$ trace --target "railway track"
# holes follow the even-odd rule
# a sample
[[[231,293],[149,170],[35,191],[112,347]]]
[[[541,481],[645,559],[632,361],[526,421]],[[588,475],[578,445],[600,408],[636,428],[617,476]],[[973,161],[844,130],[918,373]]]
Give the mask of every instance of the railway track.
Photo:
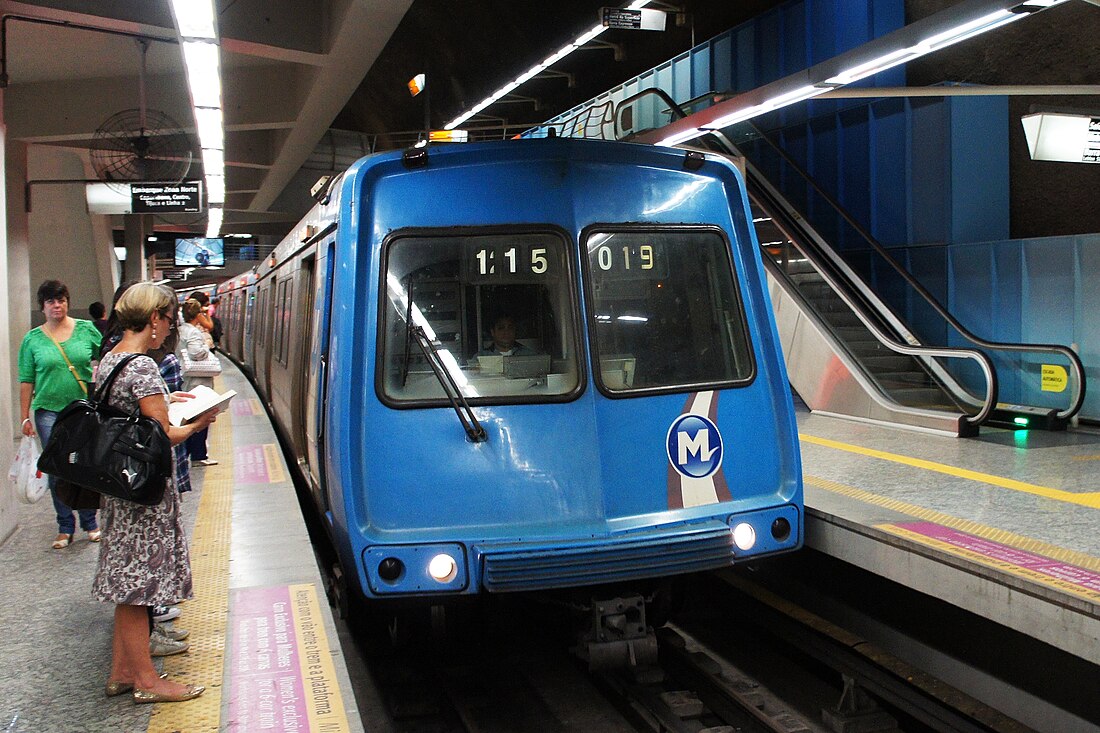
[[[364,716],[368,730],[409,733],[578,731],[708,733],[771,731],[802,733],[872,731],[959,731],[993,733],[1025,733],[1032,730],[924,672],[908,665],[856,635],[754,584],[744,573],[722,573],[697,579],[707,590],[695,603],[706,612],[681,614],[681,621],[657,630],[658,663],[591,673],[569,650],[560,611],[513,597],[465,623],[443,643],[428,643],[429,625],[410,635],[417,641],[399,650],[368,643],[370,667],[385,720]]]

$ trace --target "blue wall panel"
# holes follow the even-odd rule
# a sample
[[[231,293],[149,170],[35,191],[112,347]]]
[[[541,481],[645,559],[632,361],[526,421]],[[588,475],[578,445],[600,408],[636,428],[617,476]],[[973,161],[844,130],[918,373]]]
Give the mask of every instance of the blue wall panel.
[[[948,290],[944,304],[972,333],[992,341],[1076,345],[1092,387],[1087,390],[1081,418],[1100,421],[1100,310],[1100,234],[962,244],[944,248],[910,248],[906,251],[947,249]],[[1043,362],[1068,366],[1059,356],[1027,356],[1012,361],[1012,365],[1023,365],[1021,370],[1005,369],[1006,358],[992,355],[998,368],[1001,402],[1038,404],[1063,410],[1069,403],[1070,393],[1042,392],[1040,375]],[[926,317],[926,323],[913,325],[919,331],[938,323],[938,317]],[[954,337],[947,345],[968,346]],[[930,276],[921,272],[922,280]]]
[[[1004,96],[953,98],[947,108],[950,119],[950,165],[951,195],[948,240],[954,243],[1007,239],[1009,235],[1009,193],[1008,98]]]
[[[861,223],[866,229],[871,230],[871,193],[872,188],[870,127],[868,119],[868,106],[841,111],[838,116],[840,132],[838,141],[839,167],[839,176],[837,184],[837,198],[847,202],[847,213]],[[837,245],[844,250],[863,245],[847,225],[842,225],[842,235]]]
[[[731,34],[724,34],[710,42],[711,58],[710,70],[711,76],[708,90],[720,90],[735,89],[735,70],[736,60],[733,54],[733,40]]]
[[[949,241],[947,236],[949,163],[950,146],[948,122],[945,105],[937,100],[920,99],[910,103],[910,134],[914,144],[910,154],[910,231],[909,244],[943,244]]]
[[[908,192],[909,187],[908,166],[909,157],[907,145],[908,137],[907,105],[903,99],[889,99],[870,106],[871,143],[870,147],[871,183],[869,190],[870,227],[872,235],[882,244],[890,246],[908,242],[909,201]]]

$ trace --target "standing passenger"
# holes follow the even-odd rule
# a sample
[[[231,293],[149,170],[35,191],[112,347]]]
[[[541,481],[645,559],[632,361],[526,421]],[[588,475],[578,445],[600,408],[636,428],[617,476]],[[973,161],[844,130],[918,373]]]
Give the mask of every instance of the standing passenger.
[[[90,321],[75,319],[68,315],[70,296],[65,284],[57,280],[47,280],[37,290],[38,303],[46,318],[46,322],[25,335],[19,351],[18,372],[23,436],[39,435],[43,446],[47,443],[58,415],[72,401],[86,397],[92,377],[92,361],[98,358],[101,335]],[[58,535],[51,545],[53,549],[63,549],[71,544],[75,531],[75,522],[72,509],[61,501],[56,492],[56,479],[51,476],[48,480],[57,520]],[[90,541],[99,542],[101,534],[97,524],[95,510],[78,510],[80,525],[87,533]]]
[[[89,314],[95,327],[100,331],[101,336],[105,334],[107,326],[106,307],[102,302],[96,301],[89,305]]]
[[[189,358],[193,360],[204,360],[211,354],[207,340],[208,336],[198,325],[201,314],[204,318],[202,305],[196,299],[188,299],[183,303],[182,314],[184,323],[180,325],[179,335],[181,352],[186,351]],[[192,464],[198,466],[210,466],[217,465],[218,461],[208,457],[207,440],[207,430],[202,430],[187,440],[187,448]],[[213,377],[184,374],[184,390],[190,392],[195,386],[202,385],[213,388]]]
[[[131,692],[134,703],[176,702],[197,698],[205,689],[201,686],[185,685],[159,677],[150,655],[150,607],[192,597],[192,578],[185,532],[180,514],[180,498],[173,482],[158,505],[147,506],[108,496],[103,501],[104,536],[93,586],[93,596],[99,600],[116,604],[111,671],[104,691],[110,696]],[[127,353],[141,354],[123,367],[108,396],[109,404],[128,413],[138,408],[142,415],[159,421],[173,445],[215,422],[216,410],[206,411],[186,426],[174,427],[168,423],[168,391],[154,361],[145,354],[166,338],[175,319],[177,299],[170,289],[145,281],[128,288],[114,308],[124,336],[103,359],[96,380],[102,384]]]

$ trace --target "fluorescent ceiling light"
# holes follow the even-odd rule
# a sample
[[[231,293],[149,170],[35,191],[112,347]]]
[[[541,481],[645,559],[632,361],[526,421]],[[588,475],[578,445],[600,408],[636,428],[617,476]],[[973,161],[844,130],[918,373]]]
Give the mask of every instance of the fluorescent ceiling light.
[[[1100,116],[1057,113],[1039,113],[1023,117],[1022,121],[1031,158],[1035,160],[1069,162],[1100,163]]]
[[[206,234],[206,238],[213,238],[217,237],[220,231],[223,218],[223,209],[220,207],[208,207],[208,224]]]
[[[214,22],[214,9],[212,3],[207,0],[170,0],[173,15],[175,19],[179,35],[184,38],[216,39],[216,32]]]
[[[597,37],[608,29],[608,27],[601,25],[596,25],[588,31],[580,36],[571,43],[572,47],[577,48],[581,47]]]
[[[221,108],[221,86],[219,68],[219,48],[215,44],[203,42],[183,42],[182,46],[187,74],[188,83],[191,93],[193,106],[199,107]]]
[[[224,149],[223,116],[222,109],[212,108],[196,107],[195,112],[200,148],[205,149]]]
[[[914,58],[913,52],[908,48],[902,48],[858,65],[826,80],[824,84],[837,85],[845,85],[875,74]]]
[[[505,85],[475,106],[452,120],[443,127],[446,131],[457,127],[492,104],[513,91],[519,86],[572,53],[609,29],[601,24],[593,27],[577,38]],[[634,3],[631,8],[644,6],[649,0],[641,3]]]
[[[682,131],[669,136],[655,143],[655,145],[664,146],[675,146],[687,141],[703,135],[707,131],[697,128]]]
[[[553,54],[542,61],[541,65],[545,68],[549,67],[556,63],[573,52],[575,50],[574,45],[570,44],[563,47]]]
[[[203,148],[202,155],[204,171],[207,175],[224,175],[224,151],[217,149],[209,149]]]
[[[205,178],[207,193],[207,205],[220,204],[224,203],[225,193],[225,179],[224,175],[219,175],[207,174]]]
[[[1007,10],[1001,10],[981,17],[931,37],[914,46],[914,49],[926,49],[925,53],[943,48],[1025,16],[1013,13]]]

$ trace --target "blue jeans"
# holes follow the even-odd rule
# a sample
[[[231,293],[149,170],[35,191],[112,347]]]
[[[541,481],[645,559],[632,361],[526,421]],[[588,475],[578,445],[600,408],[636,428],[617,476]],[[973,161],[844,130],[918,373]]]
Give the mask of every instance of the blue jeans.
[[[55,492],[56,477],[50,475],[47,482],[50,489],[57,520],[59,534],[67,534],[71,535],[75,533],[75,523],[73,510],[60,500]],[[54,411],[39,409],[34,412],[34,419],[36,428],[43,446],[47,443],[59,413]],[[98,529],[95,510],[78,510],[81,529],[88,531]]]
[[[206,428],[193,434],[186,439],[186,443],[187,451],[192,461],[199,461],[208,459],[207,444],[207,440],[209,428]]]

